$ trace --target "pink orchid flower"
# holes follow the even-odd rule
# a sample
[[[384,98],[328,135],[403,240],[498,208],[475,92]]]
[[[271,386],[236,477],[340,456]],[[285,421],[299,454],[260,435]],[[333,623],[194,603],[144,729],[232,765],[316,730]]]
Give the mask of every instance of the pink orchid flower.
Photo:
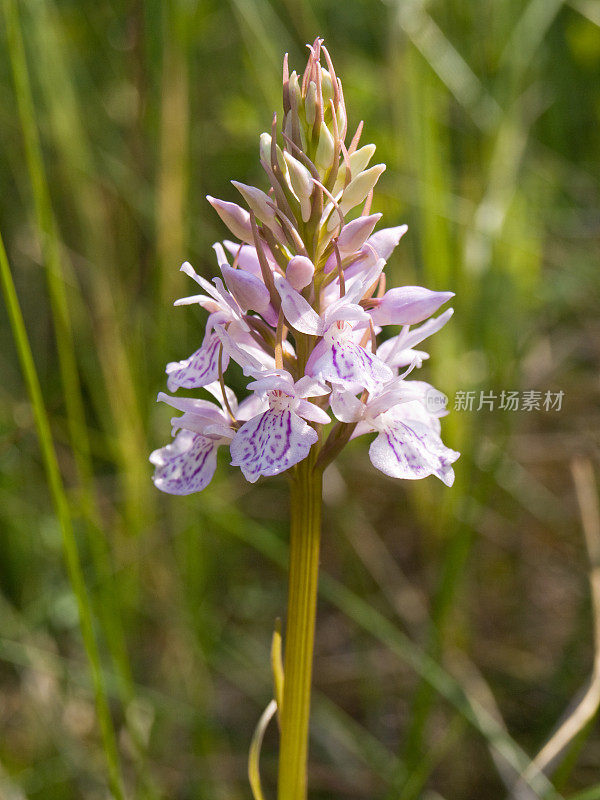
[[[271,476],[279,474],[305,458],[311,447],[318,439],[318,433],[305,420],[325,424],[331,421],[329,415],[321,408],[304,398],[325,395],[331,390],[320,382],[306,376],[295,383],[289,372],[281,369],[260,376],[248,386],[255,394],[265,395],[269,406],[267,410],[249,419],[237,432],[231,443],[232,465],[240,467],[247,480],[253,483],[262,475]]]
[[[216,470],[218,448],[223,445],[229,445],[235,434],[235,429],[223,400],[219,382],[204,386],[219,402],[219,407],[208,400],[172,397],[161,392],[157,399],[170,405],[183,413],[181,417],[172,418],[172,432],[175,437],[172,443],[154,451],[149,459],[156,467],[153,480],[157,488],[167,493],[183,495],[201,491],[209,484]],[[258,396],[251,396],[238,405],[235,395],[229,388],[225,387],[228,403],[237,420],[247,420],[266,404]]]
[[[391,382],[377,393],[370,396],[364,403],[349,392],[334,390],[331,397],[331,409],[338,420],[348,423],[358,423],[353,437],[376,431],[378,435],[369,448],[370,459],[374,466],[391,477],[417,480],[434,474],[448,486],[452,486],[454,475],[451,464],[458,459],[459,453],[445,446],[440,438],[439,416],[444,415],[444,411],[430,412],[428,408],[443,408],[443,403],[439,402],[440,393],[427,383],[419,381],[406,381],[401,377]]]

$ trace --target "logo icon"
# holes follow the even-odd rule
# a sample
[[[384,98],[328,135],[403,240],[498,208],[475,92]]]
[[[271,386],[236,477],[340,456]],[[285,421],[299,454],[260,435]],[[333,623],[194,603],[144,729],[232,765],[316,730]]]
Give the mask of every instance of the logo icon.
[[[448,397],[443,393],[432,387],[425,392],[425,408],[431,413],[438,413],[446,410],[446,408],[448,401]]]

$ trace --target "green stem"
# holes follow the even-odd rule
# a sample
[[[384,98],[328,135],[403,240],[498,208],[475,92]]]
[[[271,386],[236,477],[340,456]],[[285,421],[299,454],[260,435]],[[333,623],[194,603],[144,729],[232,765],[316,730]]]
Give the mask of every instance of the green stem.
[[[289,587],[285,651],[283,706],[281,716],[281,737],[279,763],[278,800],[305,800],[307,789],[307,766],[311,684],[318,580],[322,493],[322,472],[314,468],[313,458],[309,457],[296,466],[291,485],[291,516],[289,570]]]

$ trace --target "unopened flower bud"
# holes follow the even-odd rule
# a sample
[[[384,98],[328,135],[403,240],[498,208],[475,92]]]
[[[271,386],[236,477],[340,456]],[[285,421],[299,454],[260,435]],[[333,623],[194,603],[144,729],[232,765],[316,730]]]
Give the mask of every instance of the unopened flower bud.
[[[428,318],[442,305],[455,295],[451,292],[435,292],[419,286],[406,286],[390,289],[380,300],[377,307],[370,313],[374,324],[379,325],[395,324],[400,325],[414,325]]]
[[[306,121],[310,128],[313,126],[316,118],[317,108],[317,87],[315,81],[311,81],[308,85],[307,92],[304,104],[305,108]]]
[[[225,264],[221,264],[221,270],[228,288],[235,298],[243,311],[254,310],[262,314],[267,308],[270,301],[269,291],[261,280],[252,274],[241,269],[234,269]]]
[[[367,144],[357,150],[349,156],[350,172],[352,179],[356,178],[359,174],[365,170],[377,148],[374,144]],[[334,194],[340,191],[344,186],[346,179],[346,165],[344,162],[340,167],[334,188]]]
[[[385,170],[385,164],[378,164],[359,174],[353,179],[345,190],[340,201],[340,206],[343,214],[345,214],[351,209],[365,200],[368,194],[375,185],[381,175]]]
[[[261,134],[260,139],[259,150],[261,159],[268,164],[271,164],[271,150],[272,138],[270,134],[265,132]],[[277,159],[278,164],[283,173],[286,173],[286,168],[283,153],[278,145],[276,145]]]
[[[397,227],[386,228],[378,231],[369,237],[368,242],[376,251],[378,256],[387,260],[401,239],[408,229],[408,225],[395,226]]]
[[[370,235],[382,215],[381,212],[367,216],[362,216],[346,224],[342,229],[338,239],[338,245],[341,255],[353,253],[359,250]]]
[[[332,166],[335,154],[335,146],[332,134],[326,125],[321,125],[319,135],[319,139],[315,159],[316,166],[321,170],[325,172]]]
[[[296,71],[293,71],[289,79],[289,98],[292,111],[297,113],[301,99],[301,91],[298,78]]]
[[[250,186],[237,181],[230,181],[243,197],[250,208],[261,222],[268,223],[272,222],[275,218],[275,213],[268,201],[269,197],[261,190],[256,187]]]
[[[308,221],[311,211],[311,204],[310,199],[314,186],[312,177],[308,169],[298,160],[293,157],[289,152],[285,151],[283,155],[287,166],[290,187],[300,202],[302,218],[304,222]]]
[[[365,170],[375,152],[376,148],[375,144],[366,144],[351,154],[349,158],[352,177],[356,177],[361,172]]]
[[[340,138],[344,139],[346,131],[347,125],[347,120],[345,104],[341,101],[336,108],[336,115],[338,130],[340,133]]]
[[[327,69],[321,68],[321,88],[324,106],[324,107],[328,107],[330,98],[332,100],[334,96],[332,79],[330,74]]]
[[[249,213],[240,206],[234,203],[217,199],[207,195],[207,199],[222,220],[227,226],[234,236],[246,243],[250,244],[254,243]]]
[[[313,263],[306,256],[294,256],[288,263],[286,271],[286,278],[293,288],[299,291],[309,285],[312,280],[315,270]]]

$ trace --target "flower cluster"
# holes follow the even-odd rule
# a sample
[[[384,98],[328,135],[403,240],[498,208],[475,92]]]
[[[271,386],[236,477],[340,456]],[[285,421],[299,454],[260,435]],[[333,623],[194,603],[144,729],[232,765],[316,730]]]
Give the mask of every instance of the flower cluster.
[[[440,441],[440,411],[431,411],[431,385],[406,376],[429,355],[416,347],[445,324],[453,313],[451,308],[435,318],[431,316],[454,295],[450,292],[435,292],[415,285],[386,290],[384,264],[407,229],[403,226],[373,231],[382,214],[370,214],[373,189],[386,166],[368,166],[376,148],[373,144],[359,145],[363,123],[346,147],[347,118],[342,87],[321,39],[313,43],[304,76],[289,74],[286,56],[283,74],[283,123],[279,134],[275,116],[271,132],[260,136],[260,160],[271,185],[268,191],[233,181],[247,206],[207,197],[235,239],[213,245],[221,275],[207,282],[186,262],[181,269],[200,286],[202,293],[178,300],[175,305],[199,305],[209,313],[202,346],[187,359],[167,365],[168,391],[203,387],[218,402],[159,394],[158,399],[184,413],[172,420],[174,442],[152,453],[155,486],[168,493],[186,494],[203,490],[215,472],[218,447],[229,446],[233,466],[239,466],[249,482],[283,472],[310,455],[317,466],[325,466],[353,436],[377,433],[369,451],[373,465],[390,476],[415,480],[434,474],[449,486],[455,477],[451,465],[459,456]],[[240,403],[223,380],[231,359],[240,365],[249,382],[249,396]],[[400,326],[390,338],[381,337],[383,326]]]

